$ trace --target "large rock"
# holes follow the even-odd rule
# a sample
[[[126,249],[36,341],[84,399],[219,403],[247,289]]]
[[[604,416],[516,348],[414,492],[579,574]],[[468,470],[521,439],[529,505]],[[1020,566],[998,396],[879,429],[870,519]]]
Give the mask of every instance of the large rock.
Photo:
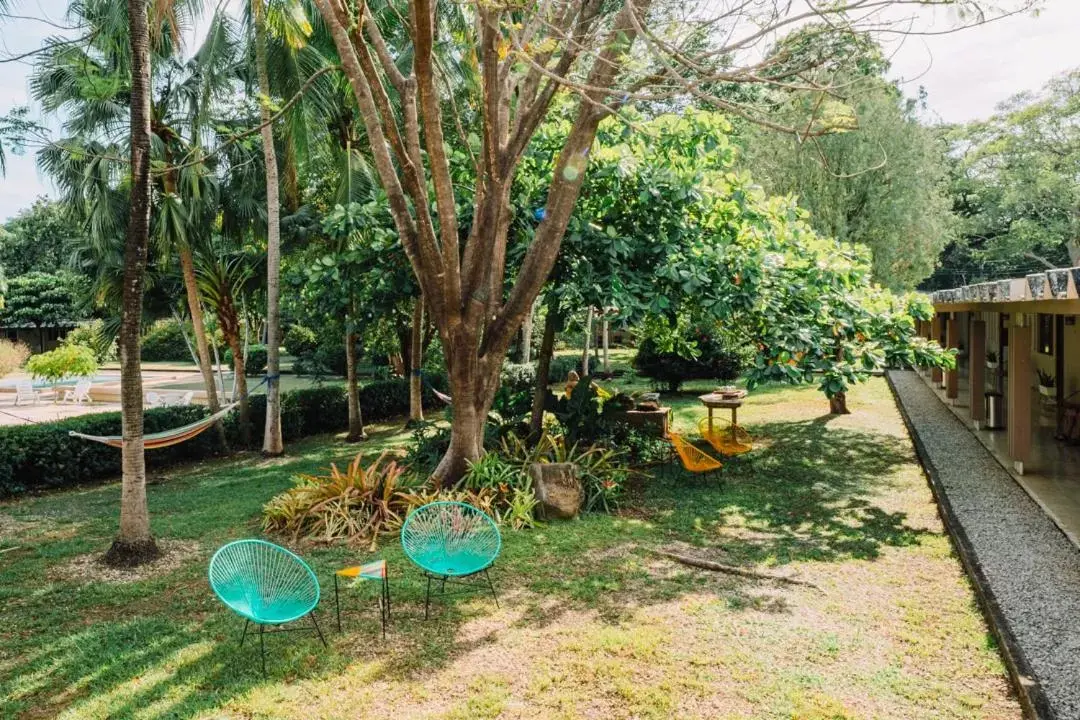
[[[583,488],[577,476],[576,466],[571,463],[535,463],[530,466],[529,471],[533,481],[534,492],[540,504],[540,509],[545,518],[554,518],[569,519],[577,516],[583,503]]]

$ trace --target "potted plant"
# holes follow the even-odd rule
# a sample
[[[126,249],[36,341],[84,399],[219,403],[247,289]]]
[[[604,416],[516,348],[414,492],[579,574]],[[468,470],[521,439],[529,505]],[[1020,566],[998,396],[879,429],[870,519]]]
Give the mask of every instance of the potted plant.
[[[1038,377],[1039,391],[1044,397],[1051,398],[1056,396],[1055,385],[1056,387],[1056,380],[1054,376],[1039,369],[1037,372]]]
[[[997,353],[993,351],[986,352],[986,367],[989,369],[996,369],[999,367],[999,363]]]

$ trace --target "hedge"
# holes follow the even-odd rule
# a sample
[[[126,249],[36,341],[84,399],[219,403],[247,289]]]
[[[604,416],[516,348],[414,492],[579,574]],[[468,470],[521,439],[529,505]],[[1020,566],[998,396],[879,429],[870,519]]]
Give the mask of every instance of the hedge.
[[[119,449],[69,436],[70,431],[96,435],[120,435],[121,417],[118,411],[71,418],[56,422],[0,427],[0,497],[35,491],[79,485],[114,478],[121,473],[121,453]],[[344,386],[331,386],[285,392],[282,397],[282,432],[287,441],[310,435],[340,431],[347,428],[347,402]],[[409,413],[408,381],[399,378],[371,383],[361,388],[360,403],[365,422],[383,421]],[[215,433],[208,431],[193,439],[167,448],[148,451],[146,455],[148,469],[159,469],[181,462],[205,458],[219,453]],[[145,432],[152,433],[179,427],[205,416],[206,408],[199,406],[148,409],[145,414]],[[265,395],[256,395],[250,401],[253,437],[258,437],[265,422]],[[438,376],[425,376],[424,405],[432,408],[438,406],[428,382],[445,389],[445,378]],[[231,447],[239,447],[239,431],[237,416],[234,412],[225,421]]]

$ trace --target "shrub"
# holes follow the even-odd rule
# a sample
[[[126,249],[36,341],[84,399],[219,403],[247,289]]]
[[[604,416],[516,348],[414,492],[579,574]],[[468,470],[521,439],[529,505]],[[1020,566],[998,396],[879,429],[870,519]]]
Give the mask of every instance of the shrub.
[[[90,348],[94,353],[95,357],[99,364],[114,361],[117,357],[117,347],[115,339],[107,336],[104,331],[104,322],[98,319],[88,322],[84,322],[68,332],[63,341],[63,345],[76,345]]]
[[[686,358],[674,352],[664,352],[659,349],[655,340],[651,338],[643,338],[634,361],[634,366],[640,374],[666,386],[669,391],[677,391],[685,380],[699,379],[734,380],[739,376],[744,362],[743,354],[720,336],[697,331],[692,334],[692,339],[696,343],[699,355],[696,359]]]
[[[20,367],[27,359],[30,355],[30,350],[25,344],[19,343],[13,343],[6,339],[0,339],[0,377],[6,376]]]
[[[601,510],[608,512],[616,507],[630,472],[624,461],[624,456],[614,450],[597,445],[588,445],[584,443],[569,443],[564,436],[554,435],[545,431],[537,443],[531,445],[520,439],[512,436],[504,439],[500,451],[502,457],[527,472],[528,466],[534,463],[570,463],[576,465],[585,495],[584,507],[588,512]]]
[[[418,475],[429,476],[435,469],[441,459],[449,448],[450,442],[450,428],[445,426],[441,427],[437,426],[432,422],[424,422],[416,425],[413,430],[411,442],[407,447],[406,462]]]
[[[77,485],[112,478],[120,473],[121,450],[69,436],[71,430],[92,435],[120,435],[120,412],[85,415],[56,422],[16,426],[0,426],[0,497],[24,492]],[[285,392],[282,397],[283,436],[288,441],[307,435],[344,430],[348,424],[345,388],[337,386]],[[370,384],[361,390],[361,404],[367,421],[380,421],[408,414],[408,384],[404,378]],[[150,468],[157,469],[179,462],[204,458],[219,451],[213,432],[205,432],[195,438],[173,446],[147,452],[147,463]],[[193,422],[205,416],[207,410],[199,405],[147,410],[145,417],[145,433],[169,430]],[[252,428],[260,431],[265,422],[265,395],[255,395],[249,401]],[[238,415],[230,414],[224,422],[230,443],[239,443]],[[424,398],[425,406],[433,407],[437,402],[428,389]],[[445,387],[445,377],[432,375],[429,379]]]
[[[568,375],[570,371],[580,372],[580,359],[572,355],[557,355],[552,358],[549,368],[548,377],[549,384],[558,383],[565,383]]]
[[[385,453],[365,468],[361,463],[362,454],[358,454],[343,473],[332,463],[328,475],[299,475],[295,480],[295,486],[270,500],[263,509],[263,528],[265,532],[289,535],[294,542],[301,539],[329,543],[337,540],[368,541],[374,546],[379,535],[393,532],[400,529],[410,505],[401,482],[404,471],[396,462],[387,459]]]
[[[141,347],[141,360],[148,361],[190,362],[192,357],[184,338],[179,325],[175,320],[161,320],[154,323],[143,336]]]
[[[253,344],[248,346],[247,355],[247,360],[245,366],[245,375],[250,376],[255,376],[263,374],[267,366],[267,350],[265,346],[260,344]],[[229,366],[233,366],[233,354],[231,349],[225,351],[223,358],[224,362]]]
[[[98,363],[93,352],[90,348],[78,345],[62,345],[51,351],[31,356],[26,364],[27,370],[36,378],[55,383],[66,378],[92,376],[98,370]]]
[[[285,334],[283,340],[284,347],[289,354],[297,358],[303,358],[309,356],[315,352],[318,346],[318,339],[314,331],[304,325],[294,324],[288,330]]]
[[[536,373],[536,367],[531,364],[504,363],[501,373],[500,385],[495,395],[492,405],[492,410],[500,415],[504,420],[511,421],[529,412],[532,402]]]

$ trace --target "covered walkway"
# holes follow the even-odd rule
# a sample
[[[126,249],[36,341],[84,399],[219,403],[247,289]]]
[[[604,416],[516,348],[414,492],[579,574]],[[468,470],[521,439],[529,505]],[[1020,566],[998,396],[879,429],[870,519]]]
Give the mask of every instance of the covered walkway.
[[[955,414],[917,372],[890,372],[889,376],[921,456],[929,472],[943,512],[984,598],[984,603],[1016,671],[1027,699],[1041,718],[1080,718],[1080,600],[1080,552]]]

